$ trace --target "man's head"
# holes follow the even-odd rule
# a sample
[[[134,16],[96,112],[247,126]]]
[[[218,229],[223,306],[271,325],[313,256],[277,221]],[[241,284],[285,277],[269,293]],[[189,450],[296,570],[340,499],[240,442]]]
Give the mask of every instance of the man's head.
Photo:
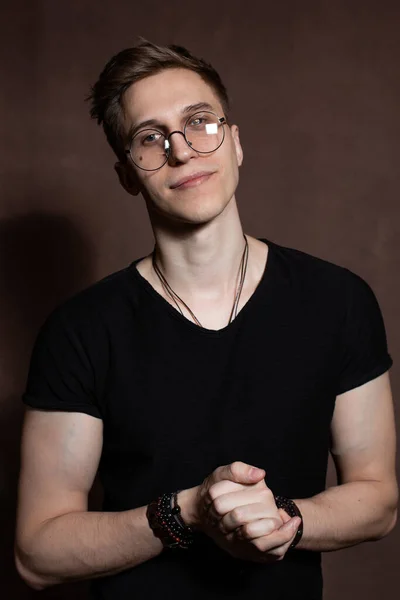
[[[135,47],[124,50],[112,58],[107,64],[93,88],[91,95],[91,116],[102,124],[109,143],[119,159],[116,168],[123,186],[131,194],[143,193],[149,209],[180,221],[199,223],[220,214],[234,194],[238,180],[238,167],[241,163],[242,156],[237,127],[228,125],[229,101],[226,89],[218,74],[211,65],[195,57],[182,47],[176,46],[161,47],[145,41]],[[197,152],[189,138],[175,132],[189,132],[192,123],[200,126],[204,121],[204,116],[213,120],[207,131],[219,124],[217,138],[224,141],[215,150],[208,152]],[[165,164],[158,170],[146,170],[140,166],[149,166],[143,158],[140,148],[147,152],[153,143],[166,144]],[[200,173],[208,175],[189,184],[178,185],[182,180]],[[199,120],[191,121],[192,116],[200,111],[204,111]],[[140,154],[136,160],[132,148]],[[142,130],[152,128],[157,134]]]

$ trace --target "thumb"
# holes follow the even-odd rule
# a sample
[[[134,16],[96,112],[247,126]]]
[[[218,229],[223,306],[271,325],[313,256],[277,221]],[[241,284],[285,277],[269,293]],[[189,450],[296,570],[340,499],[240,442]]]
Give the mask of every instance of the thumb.
[[[254,484],[262,480],[265,476],[265,472],[264,470],[245,463],[240,461],[236,461],[228,465],[218,468],[218,479],[222,480],[227,479],[236,483],[243,484]]]
[[[279,508],[278,511],[281,517],[283,524],[289,521],[290,521],[291,518],[283,509]]]
[[[285,523],[280,527],[280,531],[293,531],[293,533],[297,530],[301,523],[301,519],[298,517],[293,517]]]

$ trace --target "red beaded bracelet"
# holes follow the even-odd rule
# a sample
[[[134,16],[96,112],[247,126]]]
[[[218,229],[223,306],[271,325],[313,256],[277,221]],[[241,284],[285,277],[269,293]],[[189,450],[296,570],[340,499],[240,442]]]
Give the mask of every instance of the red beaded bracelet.
[[[177,501],[177,492],[162,494],[158,499],[150,503],[147,508],[146,515],[150,526],[155,536],[161,540],[165,548],[175,548],[188,549],[193,542],[193,532],[191,528],[186,525],[180,515],[180,507]]]

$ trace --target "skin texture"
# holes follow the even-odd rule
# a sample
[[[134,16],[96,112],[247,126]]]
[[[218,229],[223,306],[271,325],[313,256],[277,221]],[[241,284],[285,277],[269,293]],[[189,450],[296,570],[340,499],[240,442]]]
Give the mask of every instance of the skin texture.
[[[182,135],[174,134],[170,140],[172,152],[169,162],[157,172],[147,172],[136,168],[130,160],[115,165],[121,183],[127,192],[135,196],[141,193],[146,203],[157,246],[157,261],[170,285],[189,306],[204,326],[215,330],[227,325],[236,289],[239,266],[244,247],[243,233],[235,196],[243,156],[238,127],[225,125],[225,140],[218,150],[208,155],[199,155],[189,147]],[[218,116],[223,116],[223,109],[214,91],[195,72],[179,69],[171,69],[137,82],[125,94],[124,102],[126,129],[153,117],[164,132],[182,130],[188,115],[183,112],[187,106],[206,101]],[[268,250],[265,244],[248,235],[249,249],[248,269],[239,307],[239,311],[254,292],[261,278],[266,263]],[[198,186],[182,190],[170,189],[179,179],[199,171],[214,173],[210,179]],[[173,303],[165,293],[151,266],[151,258],[147,257],[138,266],[139,271],[168,302]],[[183,309],[186,316],[191,316]]]
[[[79,413],[27,410],[23,429],[15,555],[17,568],[25,581],[37,590],[65,581],[104,576],[121,571],[157,556],[162,550],[162,545],[149,528],[143,507],[117,513],[87,512],[88,494],[96,474],[101,454],[103,428],[101,420]],[[217,151],[208,155],[199,155],[188,146],[181,135],[171,137],[172,154],[167,164],[159,171],[145,172],[135,167],[130,160],[114,165],[124,190],[136,198],[140,192],[145,200],[157,245],[156,254],[158,263],[171,286],[188,303],[204,327],[218,329],[225,326],[232,306],[244,241],[235,195],[243,154],[237,125],[225,126],[225,141]],[[395,525],[398,494],[395,473],[395,433],[393,407],[388,373],[337,398],[332,424],[332,452],[338,472],[339,484],[312,498],[296,500],[304,519],[304,534],[298,548],[328,551],[384,537]],[[183,517],[188,524],[203,531],[232,556],[259,562],[282,560],[296,532],[298,522],[276,507],[268,482],[268,473],[251,474],[251,466],[238,462],[220,467],[196,487],[180,492],[179,497]],[[130,87],[123,98],[125,131],[144,120],[155,119],[166,132],[183,129],[185,107],[200,102],[208,102],[219,116],[223,114],[222,107],[214,91],[196,73],[172,68],[139,82]],[[239,311],[254,293],[268,260],[268,250],[263,243],[247,235],[249,243],[249,263]],[[204,170],[213,174],[208,180],[194,187],[177,190],[172,187],[180,178]],[[151,267],[151,257],[147,257],[137,265],[140,272],[169,303]]]
[[[304,534],[297,548],[321,551],[331,551],[357,544],[367,540],[377,540],[388,534],[395,526],[397,514],[398,492],[395,471],[395,425],[389,377],[387,373],[364,385],[338,396],[331,426],[332,440],[331,453],[335,463],[340,484],[308,499],[295,500],[304,518]],[[289,544],[279,544],[279,526],[272,532],[271,492],[266,485],[267,477],[254,485],[235,490],[220,484],[212,485],[208,493],[209,514],[212,525],[230,541],[236,538],[247,540],[264,554],[263,561],[279,559],[286,553]],[[261,560],[255,556],[252,560]]]

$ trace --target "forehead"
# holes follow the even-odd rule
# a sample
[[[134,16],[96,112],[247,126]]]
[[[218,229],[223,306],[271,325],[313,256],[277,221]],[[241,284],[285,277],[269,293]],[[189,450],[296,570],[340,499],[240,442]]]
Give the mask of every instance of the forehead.
[[[222,107],[217,95],[211,86],[203,80],[199,74],[186,69],[168,69],[159,73],[152,75],[132,84],[125,93],[123,99],[123,106],[127,125],[149,119],[161,119],[166,120],[179,114],[186,106],[203,102],[207,102],[218,112],[222,112]]]

